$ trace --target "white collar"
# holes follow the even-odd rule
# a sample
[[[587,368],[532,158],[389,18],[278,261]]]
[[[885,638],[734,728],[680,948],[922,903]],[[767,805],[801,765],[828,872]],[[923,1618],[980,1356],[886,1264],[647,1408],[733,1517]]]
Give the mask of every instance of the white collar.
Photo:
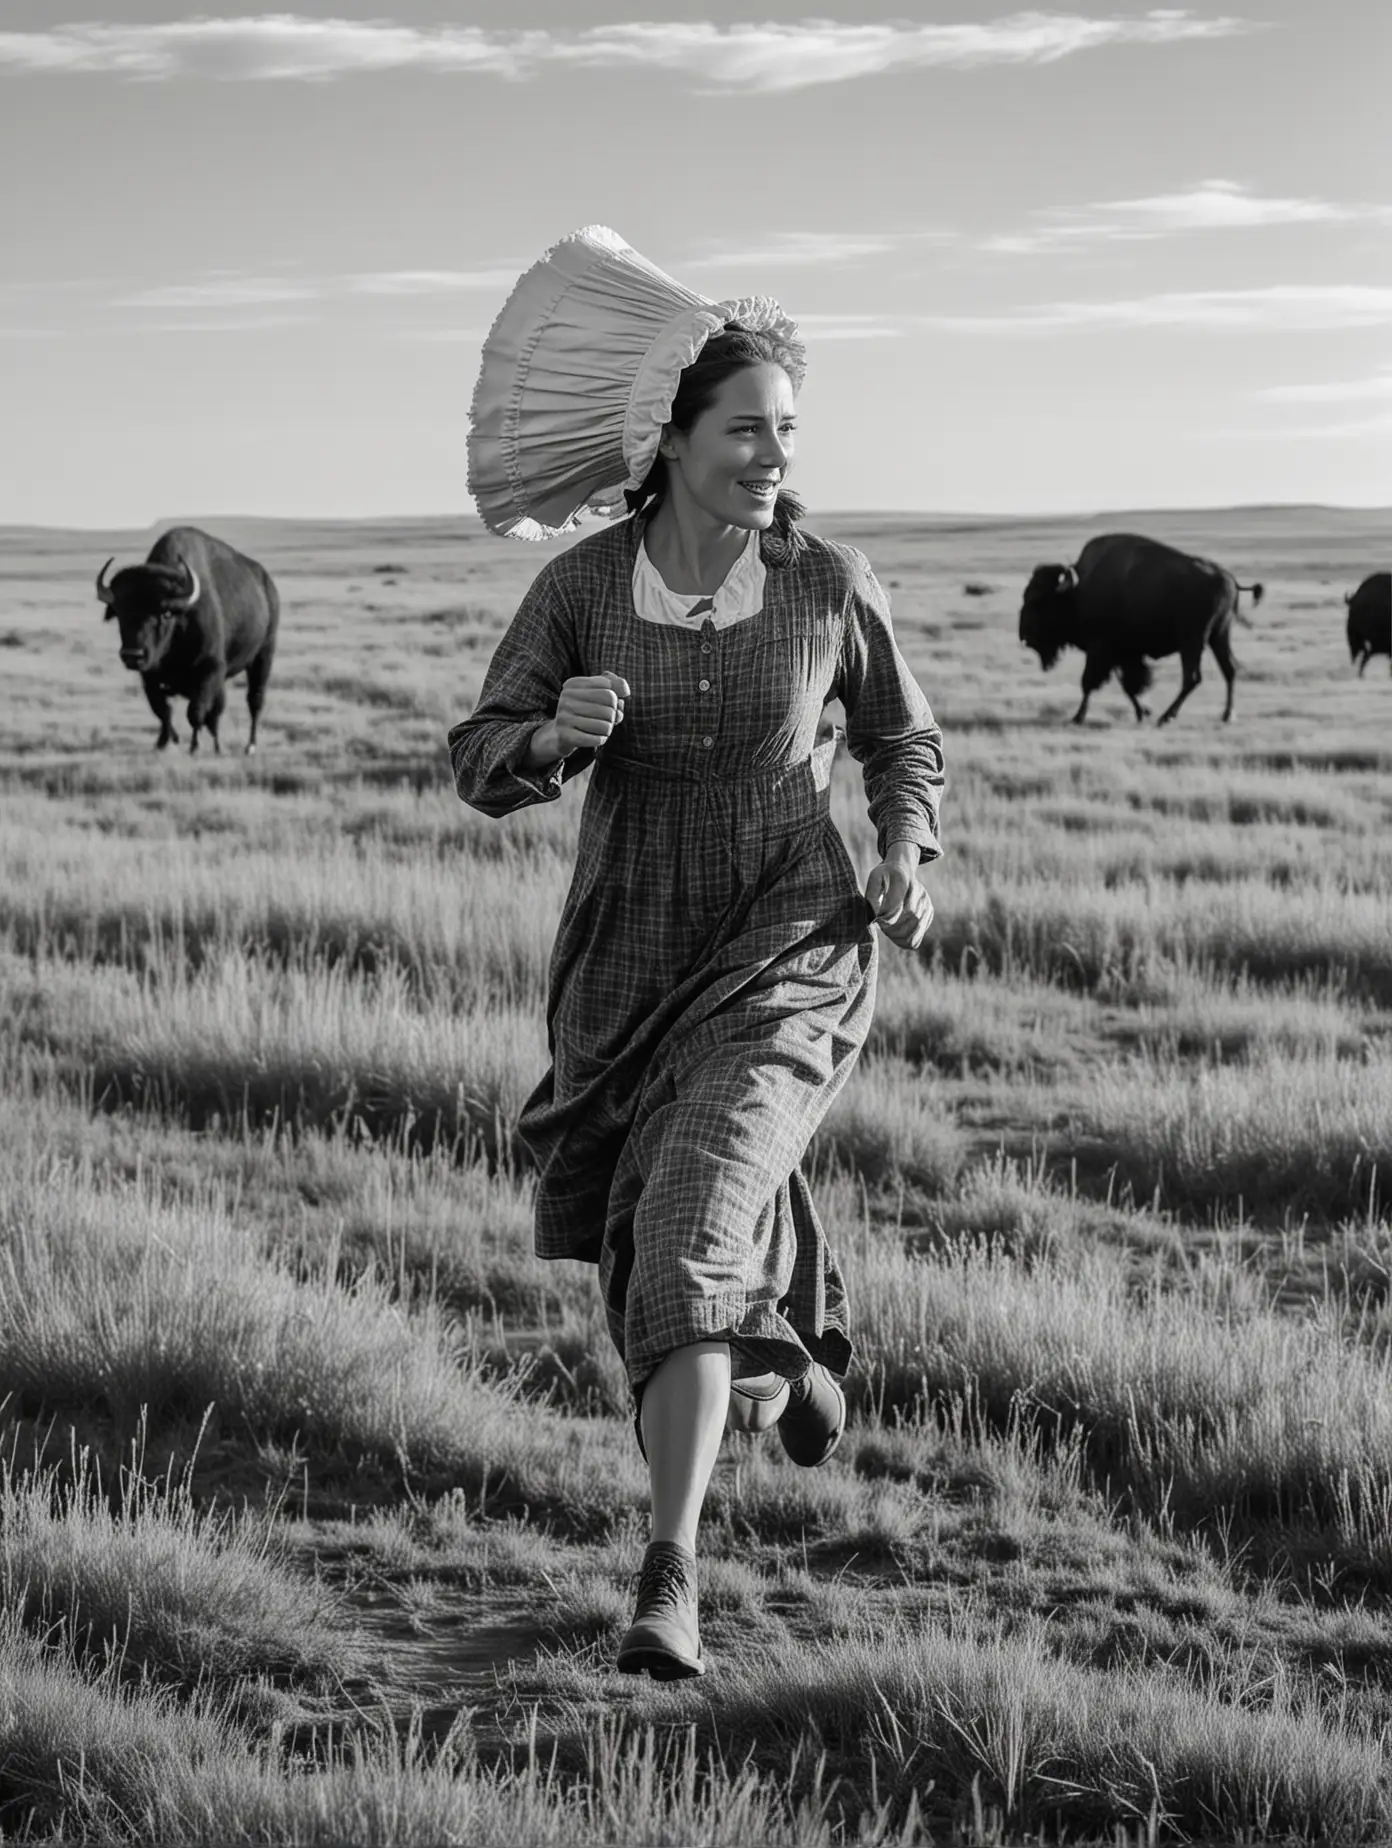
[[[688,629],[699,628],[707,616],[717,630],[755,615],[763,606],[766,571],[760,552],[758,529],[751,529],[746,543],[714,596],[673,592],[668,588],[647,552],[644,536],[639,536],[633,572],[633,597],[636,614],[645,621]],[[694,616],[694,608],[710,604]]]

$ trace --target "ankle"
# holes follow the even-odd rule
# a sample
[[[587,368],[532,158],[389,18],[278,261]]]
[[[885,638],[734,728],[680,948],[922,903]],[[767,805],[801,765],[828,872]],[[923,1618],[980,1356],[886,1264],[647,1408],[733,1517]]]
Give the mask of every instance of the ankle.
[[[649,1546],[665,1545],[674,1546],[680,1549],[694,1560],[696,1556],[696,1533],[694,1528],[690,1529],[670,1524],[660,1525],[654,1521],[651,1529]]]

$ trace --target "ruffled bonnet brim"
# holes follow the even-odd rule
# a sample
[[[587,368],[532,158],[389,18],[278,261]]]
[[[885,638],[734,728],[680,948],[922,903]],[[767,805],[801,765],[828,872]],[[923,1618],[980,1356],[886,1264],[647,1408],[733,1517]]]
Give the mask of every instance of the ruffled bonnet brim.
[[[766,295],[711,301],[690,291],[653,265],[607,226],[589,226],[556,244],[519,278],[489,331],[473,396],[468,444],[468,484],[489,530],[519,539],[543,540],[573,529],[586,511],[613,513],[622,505],[623,490],[640,488],[651,467],[683,370],[693,362],[710,336],[733,321],[772,337],[796,392],[805,377],[805,351],[795,323]]]

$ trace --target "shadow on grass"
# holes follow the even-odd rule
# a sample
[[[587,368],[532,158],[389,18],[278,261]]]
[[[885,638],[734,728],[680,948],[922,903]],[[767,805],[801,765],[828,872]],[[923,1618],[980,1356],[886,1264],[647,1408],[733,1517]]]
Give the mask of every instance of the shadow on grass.
[[[1144,995],[1175,958],[1255,984],[1286,990],[1301,983],[1338,989],[1351,1001],[1392,1008],[1392,938],[1347,935],[1313,926],[1299,934],[1282,930],[1278,920],[1269,931],[1216,925],[1209,933],[1189,919],[1173,928],[1147,910],[1142,915],[1088,918],[1064,904],[1034,915],[993,893],[978,907],[944,911],[934,923],[931,955],[953,970],[982,969],[994,977],[1022,976],[1072,992]]]
[[[137,1109],[151,1111],[190,1130],[257,1135],[282,1127],[343,1137],[349,1144],[382,1145],[413,1155],[450,1154],[461,1167],[484,1162],[491,1171],[517,1172],[529,1164],[499,1097],[477,1096],[445,1081],[409,1090],[328,1071],[316,1060],[217,1066],[181,1062],[176,1070],[158,1072],[106,1053],[96,1058],[82,1077],[97,1109]]]

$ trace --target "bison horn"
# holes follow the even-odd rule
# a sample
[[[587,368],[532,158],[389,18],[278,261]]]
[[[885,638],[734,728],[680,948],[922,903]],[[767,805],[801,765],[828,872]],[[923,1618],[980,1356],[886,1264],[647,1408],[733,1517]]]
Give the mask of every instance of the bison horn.
[[[101,569],[96,580],[96,593],[99,601],[109,607],[114,603],[114,593],[107,585],[105,581],[107,572],[114,561],[114,557],[108,559]]]
[[[1058,587],[1059,591],[1069,591],[1076,589],[1078,581],[1076,569],[1070,565],[1060,566]]]
[[[174,610],[191,610],[198,601],[201,594],[201,587],[198,574],[186,560],[182,562],[190,580],[190,590],[183,598],[171,601],[167,607]]]

